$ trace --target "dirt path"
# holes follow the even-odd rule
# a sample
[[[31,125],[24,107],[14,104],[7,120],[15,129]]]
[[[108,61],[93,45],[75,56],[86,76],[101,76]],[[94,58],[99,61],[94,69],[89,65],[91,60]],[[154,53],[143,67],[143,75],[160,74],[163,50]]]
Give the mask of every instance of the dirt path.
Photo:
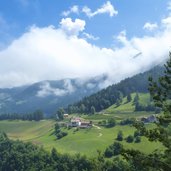
[[[99,133],[98,137],[100,137],[104,134],[101,133]]]
[[[99,130],[101,130],[101,128],[99,126],[95,125],[92,126],[96,128]],[[100,132],[98,136],[99,137],[101,137],[103,134]]]
[[[94,125],[92,126],[100,130],[101,128],[98,126]]]

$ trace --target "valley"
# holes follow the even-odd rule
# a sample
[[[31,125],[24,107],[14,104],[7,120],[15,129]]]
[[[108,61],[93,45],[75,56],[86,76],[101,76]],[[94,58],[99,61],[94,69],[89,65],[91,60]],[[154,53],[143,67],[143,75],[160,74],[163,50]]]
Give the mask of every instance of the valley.
[[[105,110],[100,112],[93,115],[77,114],[73,114],[69,115],[69,118],[65,118],[61,123],[68,123],[71,118],[75,117],[79,117],[83,119],[88,121],[92,120],[93,126],[90,128],[85,129],[81,129],[73,128],[69,129],[66,127],[62,127],[62,131],[68,132],[68,135],[58,140],[54,134],[54,126],[57,121],[51,120],[32,121],[10,120],[0,121],[0,131],[5,131],[10,138],[15,140],[19,139],[25,142],[31,142],[39,146],[43,146],[46,151],[51,151],[53,147],[57,149],[58,152],[63,154],[67,153],[72,155],[79,153],[82,155],[86,155],[90,157],[94,157],[98,155],[97,150],[104,152],[106,148],[116,140],[117,135],[119,131],[122,131],[124,139],[121,143],[125,146],[124,147],[129,149],[133,148],[139,150],[146,153],[150,153],[156,149],[163,149],[163,146],[158,142],[149,142],[146,137],[141,136],[141,142],[139,143],[134,142],[130,143],[126,142],[125,138],[129,135],[133,135],[136,129],[131,125],[121,125],[120,122],[125,119],[134,118],[138,119],[142,117],[148,116],[154,114],[154,112],[147,112],[143,111],[139,112],[135,112],[135,106],[133,103],[133,99],[136,93],[132,93],[132,101],[126,104],[126,98],[124,98],[122,104],[119,106],[113,105]],[[100,125],[100,123],[111,118],[114,118],[116,121],[116,125],[110,128]],[[140,103],[146,105],[149,100],[149,94],[145,94],[139,93],[139,99]],[[149,129],[154,127],[154,123],[150,123],[145,126]]]
[[[16,0],[4,1],[0,0],[0,112],[0,171],[171,171],[171,38],[171,0],[116,1],[104,0],[61,1],[53,0],[49,1],[43,0]]]
[[[135,128],[128,126],[122,126],[118,125],[112,128],[108,128],[100,127],[100,130],[95,126],[89,129],[81,129],[75,132],[75,128],[68,130],[65,127],[63,130],[68,132],[68,135],[59,140],[58,141],[53,133],[54,121],[44,120],[46,121],[39,121],[38,123],[33,121],[0,121],[0,131],[5,131],[10,138],[15,140],[19,139],[25,142],[31,142],[39,146],[42,146],[48,151],[52,150],[53,147],[57,149],[57,151],[63,154],[65,153],[74,154],[79,153],[82,155],[86,155],[90,157],[97,156],[97,150],[101,150],[102,152],[111,144],[116,140],[117,134],[120,129],[123,133],[125,138],[129,135],[134,135]],[[161,144],[157,142],[150,143],[147,139],[143,137],[140,143],[127,143],[124,139],[123,143],[124,147],[129,148],[139,149],[146,153],[150,153],[156,149],[161,149],[163,148]],[[153,125],[147,125],[150,127]]]

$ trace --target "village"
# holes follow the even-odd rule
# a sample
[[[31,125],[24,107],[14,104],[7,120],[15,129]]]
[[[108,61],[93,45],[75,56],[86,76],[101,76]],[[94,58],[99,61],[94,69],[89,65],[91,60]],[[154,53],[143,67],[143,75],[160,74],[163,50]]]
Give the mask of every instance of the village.
[[[82,118],[77,116],[78,117],[74,116],[70,116],[69,114],[65,114],[63,115],[64,119],[68,122],[62,122],[61,124],[66,127],[70,128],[74,127],[77,128],[85,129],[90,128],[93,126],[94,126],[92,121],[86,120]],[[157,122],[157,118],[155,114],[153,114],[149,116],[143,116],[139,118],[136,119],[136,121],[141,121],[142,123],[147,124]]]
[[[64,118],[68,118],[70,119],[69,120],[68,124],[67,122],[65,126],[69,127],[73,127],[82,128],[83,129],[92,127],[92,121],[88,121],[83,119],[79,117],[73,117],[69,118],[69,116],[69,114],[64,114]]]

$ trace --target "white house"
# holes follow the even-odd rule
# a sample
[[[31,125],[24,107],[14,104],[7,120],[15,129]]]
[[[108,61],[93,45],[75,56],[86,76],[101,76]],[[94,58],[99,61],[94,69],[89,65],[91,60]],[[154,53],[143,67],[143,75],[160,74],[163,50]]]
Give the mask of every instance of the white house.
[[[64,118],[68,118],[69,114],[64,114],[64,116],[63,114]]]
[[[68,126],[73,127],[86,128],[88,128],[92,126],[92,121],[84,121],[80,119],[82,118],[73,118],[70,120],[70,124],[69,122]]]
[[[71,119],[69,127],[70,126],[75,127],[79,127],[81,124],[81,119],[79,118],[74,118],[72,119]]]

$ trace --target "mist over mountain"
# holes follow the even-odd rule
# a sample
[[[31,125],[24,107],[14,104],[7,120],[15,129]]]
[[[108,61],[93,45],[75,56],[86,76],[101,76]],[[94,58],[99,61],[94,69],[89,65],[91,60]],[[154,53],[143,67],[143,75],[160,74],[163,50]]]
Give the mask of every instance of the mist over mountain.
[[[139,92],[140,93],[147,93],[149,92],[148,89],[149,84],[148,79],[151,75],[156,81],[160,75],[161,76],[164,72],[164,67],[158,66],[156,66],[150,70],[142,73],[140,73],[132,77],[129,77],[123,80],[116,84],[111,85],[104,89],[103,89],[100,91],[82,99],[82,100],[69,106],[68,107],[68,111],[72,113],[73,110],[75,114],[76,113],[91,113],[92,106],[94,109],[94,110],[98,112],[103,110],[107,108],[121,100],[122,98],[127,96],[133,93]]]
[[[111,97],[117,94],[117,91],[121,91],[125,95],[129,93],[138,91],[147,92],[148,82],[148,76],[152,74],[155,78],[162,73],[163,69],[162,67],[158,66],[149,71],[137,75],[126,79],[117,84],[114,84],[106,88],[105,85],[108,81],[108,76],[104,75],[87,79],[68,79],[49,81],[42,81],[34,84],[11,88],[0,89],[0,113],[26,113],[33,112],[38,109],[40,109],[47,115],[51,115],[55,113],[58,108],[63,107],[65,108],[69,105],[75,103],[76,106],[80,107],[81,104],[85,104],[87,107],[87,98],[89,102],[88,108],[91,108],[91,106],[97,106],[94,104],[100,104],[103,100],[108,106],[116,101],[117,98],[114,98],[110,103]],[[105,105],[104,104],[102,108],[96,107],[97,112],[102,109]],[[95,98],[97,100],[91,100]]]
[[[87,81],[83,79],[68,79],[53,81],[44,81],[29,85],[19,87],[11,88],[0,89],[0,113],[27,113],[32,112],[38,109],[41,109],[45,114],[50,115],[54,113],[59,107],[65,107],[69,104],[80,100],[84,97],[94,93],[101,89],[101,84],[105,81],[107,77],[104,75],[98,77],[92,78]]]

